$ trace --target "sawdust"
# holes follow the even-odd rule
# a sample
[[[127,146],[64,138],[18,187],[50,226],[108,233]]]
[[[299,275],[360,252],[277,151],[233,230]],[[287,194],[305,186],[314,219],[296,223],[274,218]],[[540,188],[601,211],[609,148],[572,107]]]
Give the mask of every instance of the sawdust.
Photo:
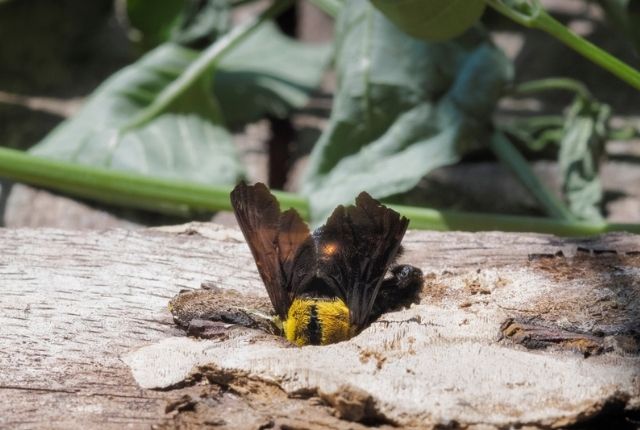
[[[447,292],[448,288],[446,283],[441,281],[436,273],[431,272],[424,275],[424,284],[423,289],[420,295],[420,298],[423,299],[427,298],[434,303],[440,302],[445,296]]]
[[[374,361],[378,370],[382,369],[383,365],[387,358],[381,353],[377,351],[367,350],[362,350],[360,353],[360,362],[364,364],[368,363],[372,360]]]

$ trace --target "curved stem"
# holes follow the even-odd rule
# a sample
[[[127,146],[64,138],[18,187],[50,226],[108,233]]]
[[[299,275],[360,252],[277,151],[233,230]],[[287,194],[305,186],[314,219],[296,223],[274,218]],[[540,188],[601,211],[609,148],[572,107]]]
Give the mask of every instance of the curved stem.
[[[634,87],[640,90],[640,72],[588,41],[571,31],[544,11],[536,18],[534,27],[542,30],[552,35],[587,58],[610,72]]]
[[[570,91],[575,93],[584,99],[592,99],[592,94],[582,82],[569,78],[547,78],[521,83],[513,88],[512,93],[520,95],[535,93],[543,91],[560,90]]]
[[[197,59],[174,81],[163,90],[150,105],[143,110],[127,124],[121,128],[121,132],[137,128],[152,120],[167,109],[171,103],[179,97],[229,52],[242,42],[250,35],[258,29],[261,24],[277,16],[293,4],[294,0],[278,0],[256,18],[245,24],[237,27],[203,51]]]
[[[576,221],[576,219],[565,205],[542,184],[529,165],[527,161],[507,138],[501,132],[496,131],[493,135],[490,141],[490,147],[499,160],[511,170],[525,187],[529,190],[542,206],[549,215],[560,220],[571,221]]]
[[[24,152],[0,147],[0,177],[46,188],[101,202],[162,212],[186,214],[190,211],[214,211],[231,209],[229,197],[232,185],[208,185],[150,177],[124,172],[97,168],[34,156]],[[481,231],[486,230],[525,231],[576,236],[592,235],[612,231],[624,231],[640,233],[640,224],[613,224],[565,221],[546,218],[473,213],[402,206],[390,206],[411,220],[410,228],[417,229]],[[274,192],[283,209],[294,208],[306,219],[310,219],[307,200],[292,193]]]
[[[538,29],[546,32],[587,58],[615,75],[635,88],[640,90],[640,72],[573,32],[556,20],[545,11],[538,0],[532,0],[529,11],[524,12],[515,9],[507,4],[505,0],[484,0],[488,5],[502,14],[524,26]]]
[[[455,231],[493,231],[546,233],[562,236],[584,236],[595,235],[617,231],[624,231],[639,234],[640,230],[640,224],[614,224],[559,220],[548,218],[491,214],[485,213],[473,213],[403,206],[395,205],[388,206],[410,219],[410,228],[422,230]]]

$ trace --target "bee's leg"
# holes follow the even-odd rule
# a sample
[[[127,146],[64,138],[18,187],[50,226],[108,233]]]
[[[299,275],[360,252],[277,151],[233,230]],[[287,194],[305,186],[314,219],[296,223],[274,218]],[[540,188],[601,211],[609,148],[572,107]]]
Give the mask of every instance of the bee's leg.
[[[246,308],[242,310],[248,317],[252,319],[256,327],[268,333],[281,336],[284,330],[282,322],[278,316],[271,315],[265,313],[260,310],[252,309],[248,309]]]
[[[413,303],[417,303],[419,294],[423,285],[423,274],[420,269],[409,265],[398,265],[391,269],[391,276],[383,280],[378,293],[376,297],[372,311],[372,320],[377,318],[384,313],[404,307],[406,307]]]

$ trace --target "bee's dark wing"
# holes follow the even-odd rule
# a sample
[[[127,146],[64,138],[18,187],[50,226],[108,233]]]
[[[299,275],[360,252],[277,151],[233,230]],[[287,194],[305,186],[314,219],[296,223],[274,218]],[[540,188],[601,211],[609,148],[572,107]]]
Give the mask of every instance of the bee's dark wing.
[[[314,250],[308,227],[295,210],[290,209],[282,213],[278,202],[264,184],[259,183],[252,186],[241,183],[235,187],[231,194],[231,201],[237,221],[251,250],[258,269],[276,313],[284,320],[287,313],[297,289],[310,272],[303,270],[312,265]]]
[[[389,266],[394,259],[408,225],[408,219],[402,217],[396,212],[382,205],[368,194],[364,192],[356,198],[356,205],[347,207],[338,206],[325,224],[314,233],[317,250],[318,273],[345,301],[350,311],[350,323],[360,329],[367,324],[380,284]]]

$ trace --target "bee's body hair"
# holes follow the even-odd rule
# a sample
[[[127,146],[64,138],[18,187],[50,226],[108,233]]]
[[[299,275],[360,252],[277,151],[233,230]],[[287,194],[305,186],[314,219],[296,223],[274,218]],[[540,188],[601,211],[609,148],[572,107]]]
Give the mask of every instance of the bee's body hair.
[[[293,302],[283,325],[285,337],[293,343],[300,346],[305,345],[325,345],[346,340],[353,336],[349,318],[349,310],[344,302],[338,297],[307,297],[296,298]]]

